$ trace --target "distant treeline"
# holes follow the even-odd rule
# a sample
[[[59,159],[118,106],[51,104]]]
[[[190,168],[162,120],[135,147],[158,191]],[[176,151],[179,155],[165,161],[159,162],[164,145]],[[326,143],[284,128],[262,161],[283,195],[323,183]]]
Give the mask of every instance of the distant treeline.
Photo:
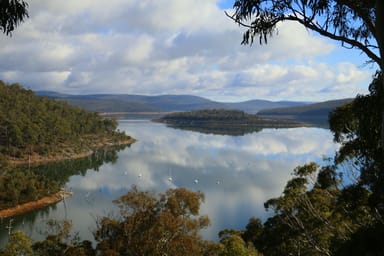
[[[203,109],[201,110],[197,110],[185,112],[177,112],[166,115],[161,119],[166,120],[189,120],[204,121],[202,120],[209,121],[233,121],[252,122],[257,122],[261,120],[260,116],[245,113],[244,111],[237,110],[215,109]]]
[[[201,110],[197,110],[185,112],[177,112],[166,115],[159,119],[154,120],[160,122],[165,123],[170,126],[175,128],[186,129],[197,131],[204,133],[224,134],[233,135],[243,135],[247,133],[260,131],[263,128],[282,128],[295,127],[308,126],[308,124],[289,120],[266,118],[257,115],[249,114],[239,110],[213,109],[205,109]]]
[[[329,128],[329,116],[336,108],[353,101],[353,99],[342,99],[338,100],[333,100],[317,103],[300,106],[289,107],[281,108],[267,109],[259,111],[258,115],[268,118],[279,119],[285,119],[308,123],[313,124],[320,127]]]
[[[63,153],[63,148],[73,152],[84,150],[84,147],[89,145],[90,137],[102,139],[107,136],[120,136],[124,138],[124,134],[116,132],[117,124],[116,120],[104,119],[96,113],[88,112],[76,107],[70,106],[64,102],[58,102],[44,97],[36,96],[31,90],[27,90],[18,84],[8,85],[0,80],[0,163],[12,157],[13,159],[25,157],[27,155],[48,155],[54,153]]]

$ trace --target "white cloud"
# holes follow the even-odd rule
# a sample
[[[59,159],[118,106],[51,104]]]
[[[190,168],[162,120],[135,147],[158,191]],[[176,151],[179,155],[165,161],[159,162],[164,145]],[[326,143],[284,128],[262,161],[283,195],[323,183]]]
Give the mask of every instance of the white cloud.
[[[337,55],[337,46],[291,22],[280,24],[278,34],[270,39],[267,45],[240,46],[242,29],[231,21],[218,6],[219,1],[215,0],[166,0],[124,1],[120,0],[100,1],[81,1],[69,0],[60,3],[46,0],[37,0],[30,3],[30,18],[15,31],[12,38],[0,36],[0,79],[12,82],[19,82],[33,89],[49,88],[58,91],[72,93],[89,93],[180,94],[192,94],[215,99],[245,99],[254,98],[308,100],[348,97],[354,96],[356,92],[363,92],[369,81],[371,71],[358,69],[354,64],[348,62],[348,55],[341,64],[327,61],[328,56]]]
[[[366,74],[362,71],[356,68],[356,66],[355,66],[350,63],[339,63],[338,66],[338,70],[339,72],[337,76],[336,81],[341,84],[349,84],[354,83],[354,82],[363,80],[366,78]]]

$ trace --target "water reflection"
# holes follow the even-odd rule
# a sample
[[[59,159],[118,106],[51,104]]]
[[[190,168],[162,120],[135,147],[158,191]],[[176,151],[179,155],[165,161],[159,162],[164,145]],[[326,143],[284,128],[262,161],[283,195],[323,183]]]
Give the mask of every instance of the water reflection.
[[[212,127],[208,125],[204,127],[198,126],[194,126],[189,123],[188,125],[177,125],[167,124],[168,127],[172,128],[185,130],[190,131],[194,131],[207,134],[226,135],[238,136],[242,136],[248,134],[262,131],[263,128],[259,126],[242,125],[238,126],[230,127],[220,127],[214,126]]]
[[[118,157],[118,152],[128,146],[114,146],[97,150],[94,154],[88,157],[72,160],[67,160],[59,162],[53,162],[38,166],[21,166],[16,168],[21,169],[29,169],[34,172],[44,175],[48,178],[58,182],[60,186],[65,187],[67,184],[71,176],[78,176],[85,177],[88,172],[98,171],[101,166],[107,163],[115,163]],[[57,204],[48,206],[41,209],[24,214],[23,215],[9,218],[0,218],[0,245],[2,245],[6,242],[8,233],[12,230],[22,230],[35,239],[45,238],[45,225],[48,220],[52,218],[68,219],[67,212],[66,201]],[[64,214],[59,217],[56,213]]]
[[[186,187],[190,189],[203,191],[206,197],[200,213],[210,215],[212,226],[202,234],[205,238],[217,240],[217,233],[223,228],[244,228],[250,217],[255,216],[264,217],[268,216],[263,207],[265,201],[280,194],[294,167],[309,161],[321,161],[324,155],[332,155],[337,147],[332,141],[329,130],[314,128],[273,129],[266,129],[260,132],[240,136],[212,135],[189,131],[171,129],[162,124],[135,120],[137,121],[121,121],[119,128],[138,140],[130,147],[119,152],[117,161],[104,163],[98,168],[99,172],[91,171],[69,177],[67,184],[74,192],[74,196],[66,200],[66,208],[62,202],[48,209],[48,213],[36,216],[29,226],[38,226],[51,218],[70,218],[82,239],[91,239],[95,222],[93,216],[104,215],[117,210],[112,201],[128,191],[134,183],[141,189],[159,192],[175,187]],[[28,230],[37,238],[36,232]]]

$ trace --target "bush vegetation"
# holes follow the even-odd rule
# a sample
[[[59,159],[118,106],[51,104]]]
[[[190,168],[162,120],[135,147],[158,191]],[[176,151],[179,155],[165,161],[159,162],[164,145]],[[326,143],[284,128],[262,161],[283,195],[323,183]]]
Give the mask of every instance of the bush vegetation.
[[[126,140],[130,138],[123,133],[116,131],[117,125],[116,120],[108,119],[104,119],[96,113],[88,112],[76,107],[70,106],[65,102],[54,101],[44,97],[36,96],[31,90],[27,90],[17,84],[8,85],[0,80],[0,160],[4,165],[7,159],[25,159],[35,155],[44,156],[48,157],[54,155],[69,155],[82,152],[99,143],[104,143],[103,139],[116,140]]]

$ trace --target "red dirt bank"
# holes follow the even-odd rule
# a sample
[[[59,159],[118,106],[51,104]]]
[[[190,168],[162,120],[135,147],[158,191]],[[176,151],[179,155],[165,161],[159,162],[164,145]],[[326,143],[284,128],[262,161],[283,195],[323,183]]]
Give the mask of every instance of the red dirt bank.
[[[14,207],[2,210],[0,210],[0,218],[5,218],[14,216],[26,213],[34,210],[40,208],[53,204],[57,203],[72,195],[72,193],[63,191],[61,191],[53,195],[44,197],[38,200],[32,202],[28,202]]]

